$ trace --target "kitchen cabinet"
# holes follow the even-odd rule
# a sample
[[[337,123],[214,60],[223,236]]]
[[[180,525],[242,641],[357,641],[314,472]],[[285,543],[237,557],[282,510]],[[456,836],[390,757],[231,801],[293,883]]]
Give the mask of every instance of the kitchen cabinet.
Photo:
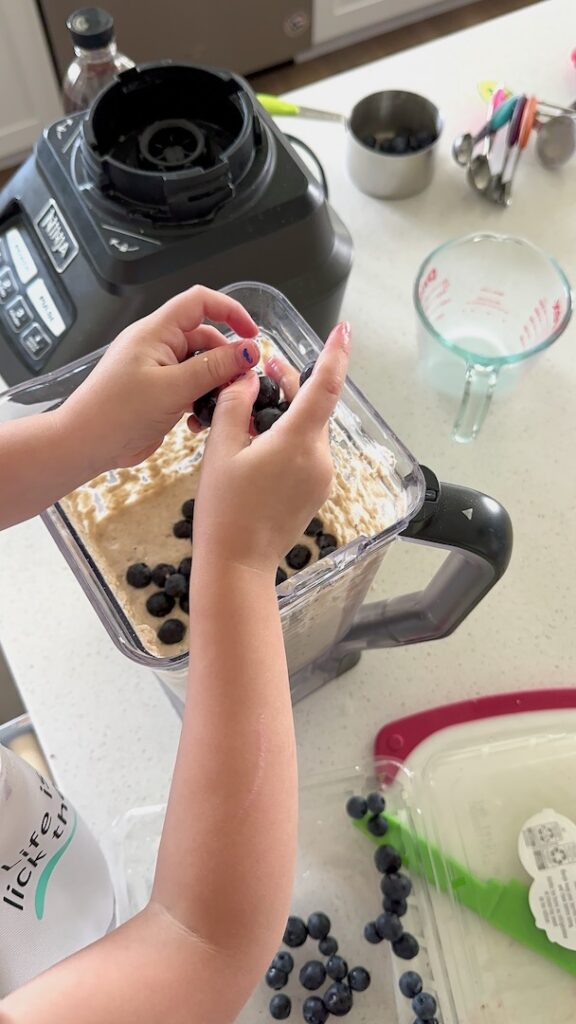
[[[423,19],[440,10],[463,5],[472,0],[452,0],[442,4],[435,0],[313,0],[312,47],[321,46],[347,36],[355,35],[370,35],[390,28],[390,22],[416,20],[420,11]]]
[[[14,165],[32,146],[44,126],[59,116],[62,110],[58,85],[39,16],[33,0],[0,0],[0,168]]]

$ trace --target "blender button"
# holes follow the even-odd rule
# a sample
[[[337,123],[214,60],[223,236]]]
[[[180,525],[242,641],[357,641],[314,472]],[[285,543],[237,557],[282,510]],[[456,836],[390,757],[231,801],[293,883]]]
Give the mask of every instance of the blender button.
[[[65,323],[58,309],[50,292],[42,278],[38,278],[27,288],[27,295],[38,314],[44,323],[57,338],[65,331],[66,327]]]
[[[4,303],[14,295],[16,294],[17,288],[13,273],[8,267],[0,267],[0,303]]]
[[[12,228],[7,233],[6,238],[10,255],[19,278],[25,285],[35,276],[37,268],[22,234],[17,228]]]
[[[31,327],[24,333],[20,339],[22,344],[29,354],[35,359],[40,359],[46,352],[51,347],[52,343],[38,323],[33,323]]]
[[[438,497],[438,491],[431,489],[426,489],[425,494],[425,501],[436,501]]]
[[[6,314],[13,329],[19,331],[32,321],[32,315],[28,306],[20,296],[10,303],[6,308]]]

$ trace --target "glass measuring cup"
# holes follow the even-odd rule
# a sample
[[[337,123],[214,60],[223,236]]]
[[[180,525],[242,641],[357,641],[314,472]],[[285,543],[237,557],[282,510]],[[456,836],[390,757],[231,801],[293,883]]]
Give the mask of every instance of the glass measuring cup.
[[[418,336],[422,366],[427,376],[439,392],[462,398],[452,431],[453,440],[467,443],[476,437],[484,421],[497,386],[500,392],[514,385],[534,356],[544,351],[562,335],[572,315],[572,297],[569,283],[563,271],[554,260],[528,241],[510,236],[482,233],[458,238],[439,247],[426,258],[416,276],[413,295],[418,321]]]

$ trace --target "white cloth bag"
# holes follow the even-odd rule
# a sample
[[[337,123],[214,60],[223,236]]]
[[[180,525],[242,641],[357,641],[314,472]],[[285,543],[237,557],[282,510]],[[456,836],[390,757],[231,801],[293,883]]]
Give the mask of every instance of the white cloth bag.
[[[0,745],[0,998],[20,986],[53,964],[101,937],[112,927],[114,920],[114,893],[106,862],[97,843],[73,807],[52,784],[10,750]]]

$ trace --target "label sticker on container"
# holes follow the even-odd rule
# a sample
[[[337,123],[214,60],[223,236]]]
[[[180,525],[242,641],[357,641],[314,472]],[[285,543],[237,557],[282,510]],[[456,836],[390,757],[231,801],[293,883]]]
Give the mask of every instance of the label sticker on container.
[[[576,950],[576,823],[551,809],[545,809],[532,817],[525,823],[520,833],[518,844],[519,857],[524,867],[534,880],[529,890],[529,905],[537,926],[545,931],[549,940],[571,950]]]

